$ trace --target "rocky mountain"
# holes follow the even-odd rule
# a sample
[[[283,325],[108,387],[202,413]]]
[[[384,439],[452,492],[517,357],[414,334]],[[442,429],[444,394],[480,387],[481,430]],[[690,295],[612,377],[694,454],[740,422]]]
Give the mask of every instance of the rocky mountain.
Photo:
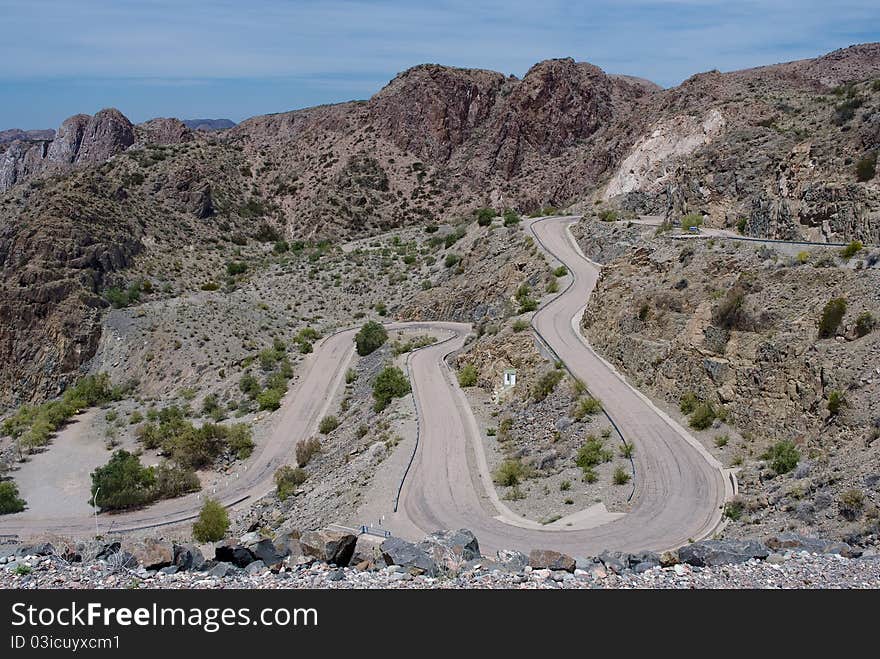
[[[32,141],[49,141],[53,139],[55,135],[55,131],[51,129],[21,130],[23,129],[17,129],[0,130],[0,144],[7,143],[19,140]]]
[[[155,119],[136,126],[114,108],[68,118],[50,140],[19,134],[0,145],[0,250],[3,364],[0,401],[9,403],[51,394],[60,379],[89,358],[94,346],[93,325],[108,287],[125,284],[130,262],[155,262],[165,269],[181,248],[193,257],[192,282],[203,275],[197,254],[233,253],[244,242],[268,238],[341,240],[399,227],[455,220],[484,205],[529,212],[545,207],[617,210],[623,217],[657,213],[673,220],[689,212],[703,212],[709,225],[735,227],[750,235],[844,241],[880,242],[880,188],[873,163],[880,144],[880,44],[864,44],[813,59],[729,73],[703,72],[668,90],[634,77],[609,75],[591,64],[561,58],[535,64],[522,79],[490,71],[424,64],[401,73],[371,99],[256,117],[221,132],[206,132],[222,124],[197,120]]]
[[[205,131],[207,132],[225,130],[234,127],[236,123],[228,119],[187,119],[182,121],[187,127],[193,130]]]

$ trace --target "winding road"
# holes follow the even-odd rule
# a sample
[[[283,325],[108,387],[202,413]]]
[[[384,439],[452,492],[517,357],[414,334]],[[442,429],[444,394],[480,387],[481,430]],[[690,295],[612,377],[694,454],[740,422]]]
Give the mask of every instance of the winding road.
[[[518,516],[501,502],[492,483],[476,419],[444,358],[464,345],[472,327],[451,322],[393,323],[388,328],[431,331],[445,340],[411,353],[408,364],[419,421],[419,442],[400,492],[398,511],[385,516],[388,529],[403,538],[420,539],[428,532],[443,528],[469,528],[478,538],[485,554],[498,549],[552,548],[575,555],[591,555],[605,549],[630,551],[670,549],[711,534],[720,522],[723,503],[735,490],[735,480],[688,432],[651,403],[590,348],[578,330],[585,305],[598,279],[599,267],[581,254],[568,228],[577,217],[530,220],[525,226],[551,258],[566,265],[570,273],[568,288],[539,309],[533,320],[533,330],[600,401],[626,440],[635,444],[635,490],[630,513],[609,513],[601,503],[545,526]],[[247,505],[273,490],[273,471],[292,460],[296,440],[312,435],[331,404],[354,354],[353,337],[356,329],[348,329],[322,339],[305,363],[303,373],[286,397],[271,432],[236,478],[230,479],[212,494],[227,506]],[[99,516],[102,532],[134,530],[184,522],[197,516],[202,498],[193,495],[157,503],[145,510]],[[85,535],[95,531],[92,514],[46,514],[32,509],[0,518],[0,534],[34,535],[45,532]]]

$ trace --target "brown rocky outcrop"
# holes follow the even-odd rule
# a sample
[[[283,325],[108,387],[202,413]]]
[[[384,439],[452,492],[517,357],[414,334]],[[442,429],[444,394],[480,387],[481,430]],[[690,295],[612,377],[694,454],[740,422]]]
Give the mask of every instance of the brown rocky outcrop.
[[[135,127],[138,143],[164,145],[179,144],[189,142],[194,139],[192,132],[183,122],[175,118],[155,118],[140,124]]]

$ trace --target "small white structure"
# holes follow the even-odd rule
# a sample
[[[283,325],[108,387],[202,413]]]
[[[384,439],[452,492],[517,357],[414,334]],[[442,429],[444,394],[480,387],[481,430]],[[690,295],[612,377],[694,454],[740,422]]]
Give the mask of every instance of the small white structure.
[[[505,369],[503,376],[503,386],[506,388],[513,388],[516,384],[516,377],[517,373],[515,369]]]

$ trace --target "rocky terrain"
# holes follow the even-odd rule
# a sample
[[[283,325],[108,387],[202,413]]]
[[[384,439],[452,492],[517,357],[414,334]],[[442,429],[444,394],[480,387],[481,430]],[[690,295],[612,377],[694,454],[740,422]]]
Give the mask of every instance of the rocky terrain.
[[[229,252],[259,237],[318,240],[362,236],[402,226],[452,220],[484,204],[527,212],[549,206],[612,204],[626,214],[704,212],[712,225],[736,226],[753,235],[878,242],[876,176],[864,162],[877,150],[880,46],[866,43],[811,60],[725,74],[702,73],[667,91],[639,79],[609,75],[589,64],[566,59],[538,62],[521,80],[495,72],[424,65],[404,71],[370,100],[252,118],[220,133],[191,130],[177,119],[158,119],[136,126],[114,109],[69,118],[50,140],[26,133],[0,145],[0,252],[4,279],[0,309],[27,309],[0,332],[3,361],[21,366],[4,370],[0,401],[10,404],[51,395],[95,352],[95,318],[111,274],[152,255],[172,262],[179,249]],[[71,235],[82,224],[85,235]]]
[[[206,560],[201,548],[153,539],[129,546],[118,543],[67,545],[44,543],[38,545],[0,547],[0,588],[218,589],[237,588],[289,589],[304,588],[362,589],[376,588],[559,589],[641,589],[648,588],[697,589],[880,588],[880,560],[875,550],[859,551],[846,545],[788,534],[769,537],[764,541],[705,541],[663,554],[626,555],[606,552],[595,558],[575,558],[547,550],[534,550],[529,555],[503,550],[493,557],[480,556],[478,540],[467,530],[435,532],[418,544],[324,529],[279,543],[254,533],[210,547],[215,557]]]
[[[253,428],[258,444],[275,419],[242,382],[251,376],[263,383],[283,369],[292,383],[315,338],[367,320],[453,320],[473,323],[476,332],[464,350],[450,357],[479,420],[491,469],[495,474],[499,494],[516,513],[545,523],[597,502],[625,512],[632,483],[616,475],[627,467],[626,448],[582,385],[565,376],[527,328],[535,305],[567,284],[567,272],[554,272],[520,227],[518,214],[551,214],[559,207],[586,215],[574,231],[586,255],[606,265],[582,327],[594,347],[685,425],[701,405],[713,417],[693,434],[726,466],[739,467],[740,497],[727,508],[726,538],[798,531],[869,547],[878,534],[880,402],[880,296],[880,186],[874,165],[880,145],[880,45],[866,43],[810,60],[729,73],[704,72],[669,90],[568,59],[539,62],[521,79],[490,71],[422,65],[403,72],[369,100],[251,118],[237,125],[159,117],[136,126],[114,108],[69,118],[55,131],[3,131],[0,146],[0,421],[24,404],[53,399],[86,373],[106,372],[130,392],[89,417],[88,428],[107,448],[138,448],[142,422],[176,405],[197,423],[242,421]],[[372,409],[371,381],[386,362],[405,367],[408,343],[423,337],[395,335],[381,350],[353,362],[350,381],[332,405],[340,425],[322,434],[305,483],[284,501],[274,493],[232,520],[237,534],[260,529],[279,535],[339,522],[355,525],[372,513],[414,441],[414,409],[404,397],[379,414]],[[687,214],[744,236],[865,244],[847,256],[838,246],[775,246],[719,238],[675,241],[669,225]],[[234,475],[244,463],[228,455],[198,473],[204,487]],[[826,304],[844,298],[843,316],[830,332],[819,332]],[[589,469],[576,463],[589,437],[602,444],[602,458]],[[786,441],[797,454],[795,464],[783,471],[768,452]],[[832,559],[794,556],[773,570],[813,568]],[[2,438],[0,457],[14,467],[17,450],[11,438]],[[648,576],[623,575],[606,583],[639,585]],[[659,585],[682,576],[665,568],[653,571]],[[514,367],[519,385],[502,388],[502,374]],[[626,221],[648,216],[667,222],[659,228]],[[521,570],[522,584],[538,583]]]
[[[846,260],[838,248],[777,246],[724,240],[673,240],[648,226],[600,222],[596,218],[575,228],[582,248],[587,255],[606,264],[584,317],[583,330],[590,343],[623,371],[636,386],[668,404],[669,411],[688,425],[688,417],[678,408],[689,394],[715,408],[707,426],[694,432],[726,466],[738,466],[741,492],[727,535],[788,529],[856,537],[877,531],[879,495],[877,470],[880,429],[880,335],[866,319],[880,317],[880,273],[876,251],[866,250]],[[800,460],[783,474],[775,473],[765,452],[782,440],[796,445]],[[827,336],[820,335],[820,323],[827,301],[840,297],[846,299],[846,313]]]

